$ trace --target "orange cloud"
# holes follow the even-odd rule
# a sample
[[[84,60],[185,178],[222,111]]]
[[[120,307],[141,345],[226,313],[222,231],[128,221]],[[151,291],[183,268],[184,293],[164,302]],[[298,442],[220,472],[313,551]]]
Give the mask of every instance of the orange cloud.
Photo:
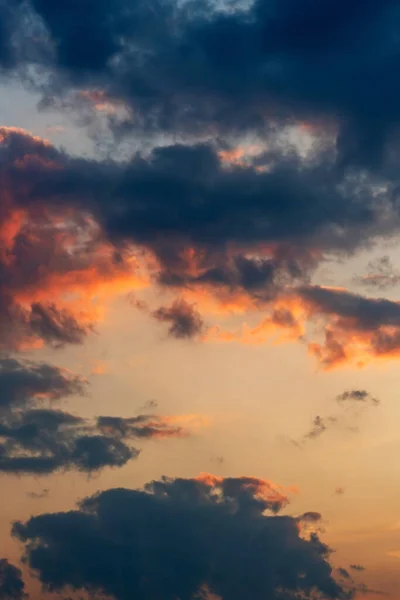
[[[103,318],[107,302],[112,297],[125,293],[134,288],[142,288],[148,285],[149,279],[135,254],[127,252],[123,255],[118,255],[113,247],[103,239],[100,228],[90,217],[75,213],[70,209],[53,213],[43,207],[37,207],[33,210],[15,209],[9,199],[8,204],[3,204],[0,216],[0,321],[1,341],[7,349],[11,347],[23,349],[38,347],[53,336],[53,342],[62,341],[62,329],[67,327],[74,328],[76,341],[98,321]]]
[[[222,162],[226,165],[231,166],[241,166],[243,167],[251,165],[251,159],[261,154],[266,149],[262,145],[256,144],[249,144],[247,145],[239,146],[226,150],[222,150],[218,152],[218,156]]]
[[[120,100],[113,98],[108,97],[104,90],[94,89],[92,90],[84,90],[78,93],[78,98],[84,101],[89,103],[95,111],[108,115],[112,115],[116,114],[118,110],[125,107],[124,103]]]
[[[106,363],[102,361],[96,361],[91,371],[92,376],[93,375],[100,375],[105,374],[108,372],[108,368]]]
[[[276,484],[270,481],[250,476],[244,476],[236,478],[226,478],[217,476],[207,473],[201,473],[196,480],[212,488],[222,489],[224,493],[229,495],[230,491],[230,487],[234,489],[240,488],[241,490],[250,492],[253,495],[281,508],[289,503],[288,493],[293,492],[293,488],[286,489],[282,486]]]
[[[200,415],[180,415],[176,416],[154,415],[139,415],[131,418],[107,417],[99,417],[98,421],[98,425],[102,432],[118,436],[122,438],[162,439],[187,437],[193,434],[196,429],[209,426],[211,422],[207,417]]]

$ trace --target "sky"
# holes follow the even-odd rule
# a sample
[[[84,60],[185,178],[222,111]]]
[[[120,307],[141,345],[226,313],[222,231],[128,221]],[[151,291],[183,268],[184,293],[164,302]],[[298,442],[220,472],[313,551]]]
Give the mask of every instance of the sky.
[[[0,600],[303,600],[400,599],[400,430],[400,301],[400,129],[400,2],[396,0],[255,0],[251,2],[204,0],[0,0]]]

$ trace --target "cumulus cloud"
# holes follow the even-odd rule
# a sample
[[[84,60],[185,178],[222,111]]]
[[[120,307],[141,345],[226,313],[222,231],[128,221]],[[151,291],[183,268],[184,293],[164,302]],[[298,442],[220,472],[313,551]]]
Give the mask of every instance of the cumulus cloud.
[[[43,514],[13,525],[13,534],[25,544],[27,561],[46,588],[60,592],[69,585],[76,589],[105,594],[119,600],[131,598],[195,598],[205,589],[223,599],[239,599],[246,595],[279,599],[315,594],[334,599],[350,597],[351,593],[335,581],[329,560],[330,550],[315,533],[305,536],[300,534],[297,518],[277,514],[288,501],[282,490],[270,482],[248,477],[223,479],[208,474],[195,479],[171,479],[166,477],[148,484],[142,490],[112,489],[83,500],[75,511],[55,514]]]

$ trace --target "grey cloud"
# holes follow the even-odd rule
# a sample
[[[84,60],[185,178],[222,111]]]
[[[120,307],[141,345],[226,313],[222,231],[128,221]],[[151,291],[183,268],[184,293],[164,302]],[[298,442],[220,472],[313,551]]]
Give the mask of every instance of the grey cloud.
[[[13,534],[25,544],[27,562],[45,587],[60,592],[71,584],[74,589],[105,594],[117,600],[126,600],[130,598],[149,599],[195,598],[207,590],[226,600],[238,600],[246,596],[275,600],[320,594],[327,598],[337,599],[350,597],[351,593],[335,581],[329,561],[330,550],[314,533],[306,538],[300,536],[297,519],[288,516],[270,515],[265,511],[280,509],[272,491],[265,491],[266,483],[254,478],[217,479],[210,476],[206,479],[164,479],[147,484],[143,490],[112,489],[83,500],[76,510],[64,513],[39,515],[24,523],[14,523]]]
[[[4,559],[0,559],[0,597],[4,600],[23,600],[28,598],[28,596],[25,592],[25,585],[22,576],[22,571],[7,561],[9,560],[2,558]]]

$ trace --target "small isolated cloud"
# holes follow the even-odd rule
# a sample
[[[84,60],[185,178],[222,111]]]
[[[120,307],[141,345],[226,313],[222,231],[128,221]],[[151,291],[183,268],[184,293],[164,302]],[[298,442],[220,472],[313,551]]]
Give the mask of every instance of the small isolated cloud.
[[[23,600],[28,598],[28,596],[25,592],[25,585],[22,576],[21,570],[9,563],[7,559],[0,559],[0,598],[3,600]]]
[[[211,457],[211,461],[219,465],[220,465],[224,464],[225,460],[224,456],[214,456],[216,457]]]
[[[140,410],[146,411],[147,410],[153,410],[157,408],[158,408],[158,402],[154,399],[149,399],[151,400],[147,400],[140,408]]]
[[[346,391],[339,395],[338,395],[336,400],[339,404],[352,403],[361,403],[373,405],[379,405],[380,401],[365,390],[349,390],[351,391]]]
[[[320,513],[316,512],[309,511],[309,512],[304,513],[298,517],[297,516],[298,521],[306,523],[315,523],[319,522],[322,518],[322,516]]]
[[[343,408],[343,412],[330,415],[325,417],[317,416],[313,419],[310,430],[298,441],[292,440],[294,444],[300,447],[310,441],[319,439],[325,433],[333,429],[345,429],[349,431],[358,431],[353,423],[357,423],[362,411],[371,406],[378,406],[381,402],[365,390],[348,390],[337,396],[335,400]],[[345,490],[339,486],[335,491],[335,494],[339,495],[343,494]]]
[[[352,579],[350,574],[346,568],[340,567],[339,569],[338,567],[338,572],[339,576],[343,578],[344,579],[350,580]]]
[[[153,415],[138,415],[138,416],[127,418],[103,416],[98,418],[97,423],[100,430],[106,432],[122,439],[135,438],[154,439],[158,439],[174,437],[187,437],[195,427],[208,425],[208,420],[200,415],[163,416]]]
[[[365,567],[359,564],[351,564],[350,567],[350,569],[361,572],[365,570]]]
[[[316,439],[326,432],[330,427],[335,425],[338,421],[337,417],[330,416],[325,418],[318,416],[313,420],[312,427],[309,432],[304,435],[304,440],[312,440]]]
[[[30,492],[26,495],[30,498],[33,499],[42,499],[48,497],[50,493],[50,491],[48,488],[44,488],[38,492]]]
[[[204,327],[204,323],[200,313],[196,310],[195,306],[190,304],[181,298],[168,307],[160,307],[152,313],[153,317],[160,322],[170,325],[168,331],[170,336],[179,339],[186,339],[195,337],[203,332]]]
[[[395,268],[389,256],[383,256],[368,263],[367,268],[367,273],[363,275],[354,276],[354,282],[367,288],[382,290],[393,288],[400,284],[400,271]]]

